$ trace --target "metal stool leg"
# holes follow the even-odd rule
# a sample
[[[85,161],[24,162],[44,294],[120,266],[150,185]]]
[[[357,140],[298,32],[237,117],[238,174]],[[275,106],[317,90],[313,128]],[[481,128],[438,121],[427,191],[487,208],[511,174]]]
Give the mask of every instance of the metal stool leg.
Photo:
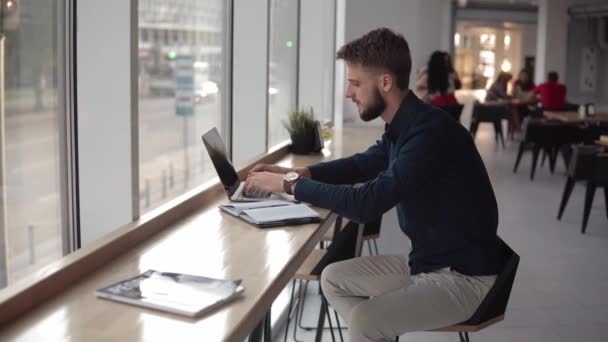
[[[333,330],[334,329],[332,323],[331,317],[329,309],[329,306],[327,302],[323,296],[322,304],[324,307],[329,325],[329,327],[332,339],[332,342],[336,342],[335,337]]]
[[[272,342],[271,323],[271,310],[268,310],[268,312],[266,314],[264,325],[264,333],[263,331],[264,338],[264,342]]]
[[[302,320],[305,303],[307,294],[307,290],[309,281],[305,281],[304,289],[302,293],[302,297],[300,297],[302,301],[300,308],[300,314],[299,318],[298,325],[301,329],[310,330],[312,330],[302,326]]]
[[[299,301],[301,301],[302,295],[302,282],[300,279],[298,282],[298,294],[297,305],[295,309],[295,313],[296,315],[294,319],[294,323],[293,336],[294,342],[302,342],[297,339],[297,332],[298,326],[297,324],[299,316],[299,306],[303,304]]]
[[[293,306],[295,289],[296,285],[296,280],[292,281],[292,287],[291,291],[290,300],[288,308],[288,314],[285,328],[284,341],[285,342],[287,341],[288,332],[291,319],[292,310]],[[296,307],[296,311],[297,313],[297,309]]]
[[[459,332],[459,334],[460,342],[470,342],[468,332]]]
[[[339,318],[336,310],[334,310],[334,314],[336,319],[337,327],[339,334],[341,342],[344,342],[344,339],[342,333],[342,327],[341,327]]]

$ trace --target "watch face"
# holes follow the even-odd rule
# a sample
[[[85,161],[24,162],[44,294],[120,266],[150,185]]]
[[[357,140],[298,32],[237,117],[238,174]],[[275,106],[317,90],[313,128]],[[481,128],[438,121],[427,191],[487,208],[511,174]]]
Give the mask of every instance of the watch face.
[[[284,179],[288,182],[292,182],[298,179],[299,177],[298,173],[294,172],[288,172],[284,177]]]

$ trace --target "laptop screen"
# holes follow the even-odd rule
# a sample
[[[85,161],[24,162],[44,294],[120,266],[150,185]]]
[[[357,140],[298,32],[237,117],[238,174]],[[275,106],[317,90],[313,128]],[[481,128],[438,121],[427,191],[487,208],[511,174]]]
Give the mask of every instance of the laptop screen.
[[[231,188],[240,183],[240,180],[233,166],[229,160],[226,153],[225,146],[216,128],[213,128],[202,136],[203,143],[204,143],[218,175],[221,181],[226,188]]]

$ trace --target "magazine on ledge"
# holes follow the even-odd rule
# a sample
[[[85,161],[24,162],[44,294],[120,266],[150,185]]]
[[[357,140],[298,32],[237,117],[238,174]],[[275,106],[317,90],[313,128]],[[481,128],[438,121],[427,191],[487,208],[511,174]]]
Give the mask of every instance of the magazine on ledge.
[[[137,276],[97,290],[96,296],[102,298],[149,308],[192,317],[198,317],[235,298],[243,292],[244,288],[240,284],[242,280],[225,280],[177,273],[161,272],[153,270],[149,270]]]
[[[321,220],[319,214],[307,205],[302,203],[296,204],[292,202],[281,200],[267,200],[267,201],[236,203],[225,204],[219,206],[220,210],[261,228],[313,223]]]

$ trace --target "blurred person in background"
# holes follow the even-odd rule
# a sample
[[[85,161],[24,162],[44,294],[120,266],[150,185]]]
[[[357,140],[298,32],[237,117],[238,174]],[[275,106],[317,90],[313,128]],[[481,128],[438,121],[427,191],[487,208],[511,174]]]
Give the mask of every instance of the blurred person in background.
[[[437,106],[442,106],[459,104],[453,92],[460,87],[461,83],[453,68],[449,54],[441,51],[435,51],[430,58],[428,64],[419,71],[416,82],[416,90],[419,97],[427,103]]]
[[[561,110],[564,108],[567,89],[565,85],[558,82],[559,77],[557,72],[553,71],[548,73],[546,82],[540,84],[532,89],[532,93],[538,96],[543,110]]]
[[[530,100],[530,96],[535,85],[531,77],[531,73],[525,68],[520,71],[516,80],[514,80],[512,87],[512,97],[518,102],[513,104],[512,129],[512,133],[521,131],[521,121],[531,113],[534,109],[532,106],[535,102]]]
[[[510,98],[507,92],[508,83],[512,78],[512,74],[505,72],[500,72],[494,82],[488,90],[486,96],[485,101],[498,101],[509,100]]]

